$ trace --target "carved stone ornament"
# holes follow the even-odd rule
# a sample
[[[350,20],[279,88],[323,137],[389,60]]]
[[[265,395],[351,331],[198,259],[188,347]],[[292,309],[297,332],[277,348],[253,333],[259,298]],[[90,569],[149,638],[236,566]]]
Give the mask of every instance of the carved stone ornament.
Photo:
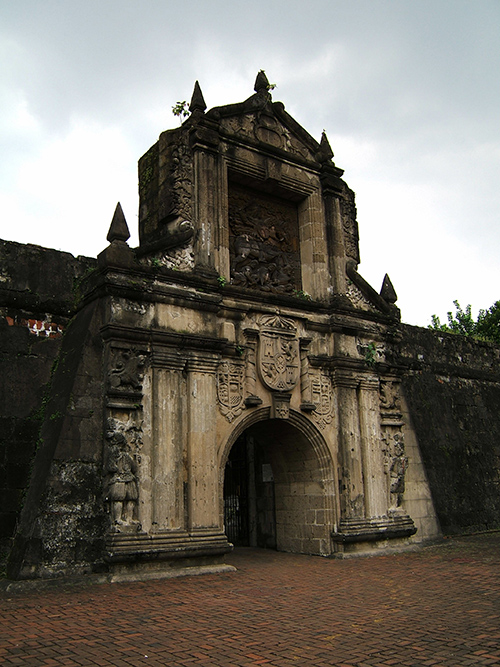
[[[324,429],[326,425],[331,423],[333,418],[333,392],[331,378],[323,372],[312,377],[311,382],[311,387],[312,401],[316,408],[311,414],[312,419],[316,422],[320,429]]]
[[[109,417],[107,421],[104,455],[105,491],[105,502],[110,515],[112,532],[127,532],[140,530],[140,525],[136,517],[139,493],[137,479],[138,466],[140,459],[138,452],[142,441],[142,428],[133,423],[124,423]]]
[[[242,364],[237,364],[225,361],[218,365],[217,374],[217,394],[220,411],[227,419],[230,423],[241,413],[244,408],[244,368]]]
[[[233,285],[267,292],[289,294],[296,290],[300,290],[300,262],[298,234],[298,217],[296,204],[264,193],[258,193],[231,183],[229,194],[229,209],[231,280]]]
[[[172,155],[171,190],[171,194],[172,198],[170,214],[174,213],[188,220],[192,220],[192,206],[191,202],[192,198],[193,179],[192,168],[192,156],[188,144],[184,141],[176,144],[173,149]]]
[[[380,380],[380,406],[382,411],[400,411],[399,383],[387,380],[389,381]]]
[[[292,390],[296,385],[299,379],[300,371],[299,342],[293,320],[276,315],[262,317],[259,343],[259,371],[262,382],[269,390],[287,392]]]
[[[288,394],[279,393],[277,394],[273,394],[272,401],[272,405],[271,418],[278,419],[288,419],[290,415],[290,402],[291,396]]]
[[[401,507],[405,490],[405,477],[409,462],[405,450],[404,436],[400,429],[388,429],[382,434],[382,439],[385,446],[385,470],[389,477],[390,512],[399,512],[403,511]]]
[[[142,382],[144,374],[144,368],[146,359],[145,355],[134,349],[120,349],[114,348],[111,353],[110,369],[108,373],[108,383],[111,390],[122,392],[140,392],[142,389]]]

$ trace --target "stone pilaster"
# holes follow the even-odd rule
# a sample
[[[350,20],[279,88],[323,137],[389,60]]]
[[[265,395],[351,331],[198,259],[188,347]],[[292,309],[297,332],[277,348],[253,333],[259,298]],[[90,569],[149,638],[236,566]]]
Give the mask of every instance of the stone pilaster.
[[[311,342],[309,338],[300,339],[300,378],[301,400],[301,410],[305,412],[310,412],[315,411],[316,407],[313,401],[308,354],[308,349]]]
[[[359,411],[361,442],[364,476],[365,510],[367,517],[379,517],[386,514],[387,506],[387,497],[384,470],[384,459],[381,444],[381,437],[379,420],[379,383],[377,377],[365,377],[360,382],[358,395],[359,401]]]
[[[328,173],[324,173],[321,178],[323,189],[323,198],[327,231],[327,237],[329,242],[330,248],[329,256],[330,260],[330,271],[333,281],[333,285],[334,293],[340,295],[346,295],[346,256],[340,202],[341,185],[337,176]]]
[[[256,353],[258,338],[258,331],[253,329],[245,329],[244,333],[247,343],[245,371],[245,391],[246,395],[245,400],[245,404],[247,407],[251,407],[262,404],[262,400],[256,395],[256,381],[257,377],[256,368]]]
[[[191,532],[200,530],[217,528],[219,524],[218,481],[218,469],[216,451],[216,412],[215,407],[217,403],[216,380],[218,358],[198,355],[188,360],[188,417],[187,462],[188,475],[187,486],[187,506],[188,528]]]
[[[163,352],[154,356],[152,387],[153,419],[152,430],[151,485],[152,506],[151,511],[152,531],[177,530],[185,529],[184,490],[184,446],[187,427],[185,413],[185,394],[183,372],[185,361],[176,353]]]
[[[337,369],[335,376],[338,397],[339,423],[340,455],[342,466],[342,485],[341,506],[342,512],[346,518],[364,517],[365,508],[364,503],[363,469],[357,388],[360,380],[349,373]]]
[[[199,267],[215,271],[217,240],[215,236],[215,222],[221,218],[221,207],[219,187],[219,157],[217,153],[217,148],[219,141],[219,135],[213,128],[199,126],[190,138],[194,152],[195,190],[195,220],[196,238],[194,251],[195,255],[195,264]]]

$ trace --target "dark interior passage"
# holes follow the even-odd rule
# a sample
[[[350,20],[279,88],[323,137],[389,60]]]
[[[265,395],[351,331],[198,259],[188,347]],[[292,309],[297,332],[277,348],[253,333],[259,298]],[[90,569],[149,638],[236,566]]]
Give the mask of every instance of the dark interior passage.
[[[224,524],[227,537],[235,546],[250,546],[302,553],[330,554],[331,550],[330,534],[333,523],[333,506],[334,478],[332,466],[320,460],[312,444],[300,430],[288,422],[270,419],[255,424],[242,433],[231,449],[225,469],[224,484]]]

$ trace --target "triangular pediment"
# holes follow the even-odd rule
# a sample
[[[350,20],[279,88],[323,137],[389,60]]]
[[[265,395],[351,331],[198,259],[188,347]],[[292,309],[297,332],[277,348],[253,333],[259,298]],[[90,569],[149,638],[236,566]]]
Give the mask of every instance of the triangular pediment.
[[[289,119],[293,121],[284,110],[281,104],[275,103],[282,108],[275,110],[275,104],[266,104],[264,108],[252,110],[237,110],[238,112],[225,115],[221,114],[220,126],[223,131],[232,138],[244,143],[261,144],[289,153],[296,157],[309,161],[317,161],[320,148],[320,144],[295,122],[285,122]]]
[[[255,93],[243,102],[213,108],[206,113],[206,117],[216,121],[219,127],[231,140],[255,146],[266,147],[287,153],[296,158],[316,163],[330,161],[333,156],[331,150],[325,152],[323,144],[326,136],[322,138],[321,144],[317,141],[296,121],[286,111],[282,102],[272,102],[271,87],[265,74],[262,70],[257,76],[255,84]]]

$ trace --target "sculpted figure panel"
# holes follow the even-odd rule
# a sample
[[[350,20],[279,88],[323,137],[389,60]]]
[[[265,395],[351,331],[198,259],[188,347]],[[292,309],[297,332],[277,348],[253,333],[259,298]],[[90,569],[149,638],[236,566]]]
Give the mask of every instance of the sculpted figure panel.
[[[300,264],[297,208],[295,203],[253,191],[232,183],[229,192],[229,216],[230,238],[231,280],[233,285],[275,293],[292,293],[296,290],[300,290]]]
[[[104,469],[106,482],[105,499],[110,514],[112,531],[116,532],[138,528],[139,526],[136,516],[136,510],[139,495],[137,481],[138,462],[137,455],[132,450],[131,444],[135,446],[140,438],[139,430],[134,425],[128,429],[132,431],[130,443],[124,430],[126,426],[113,419],[108,419],[107,425],[104,462]]]

